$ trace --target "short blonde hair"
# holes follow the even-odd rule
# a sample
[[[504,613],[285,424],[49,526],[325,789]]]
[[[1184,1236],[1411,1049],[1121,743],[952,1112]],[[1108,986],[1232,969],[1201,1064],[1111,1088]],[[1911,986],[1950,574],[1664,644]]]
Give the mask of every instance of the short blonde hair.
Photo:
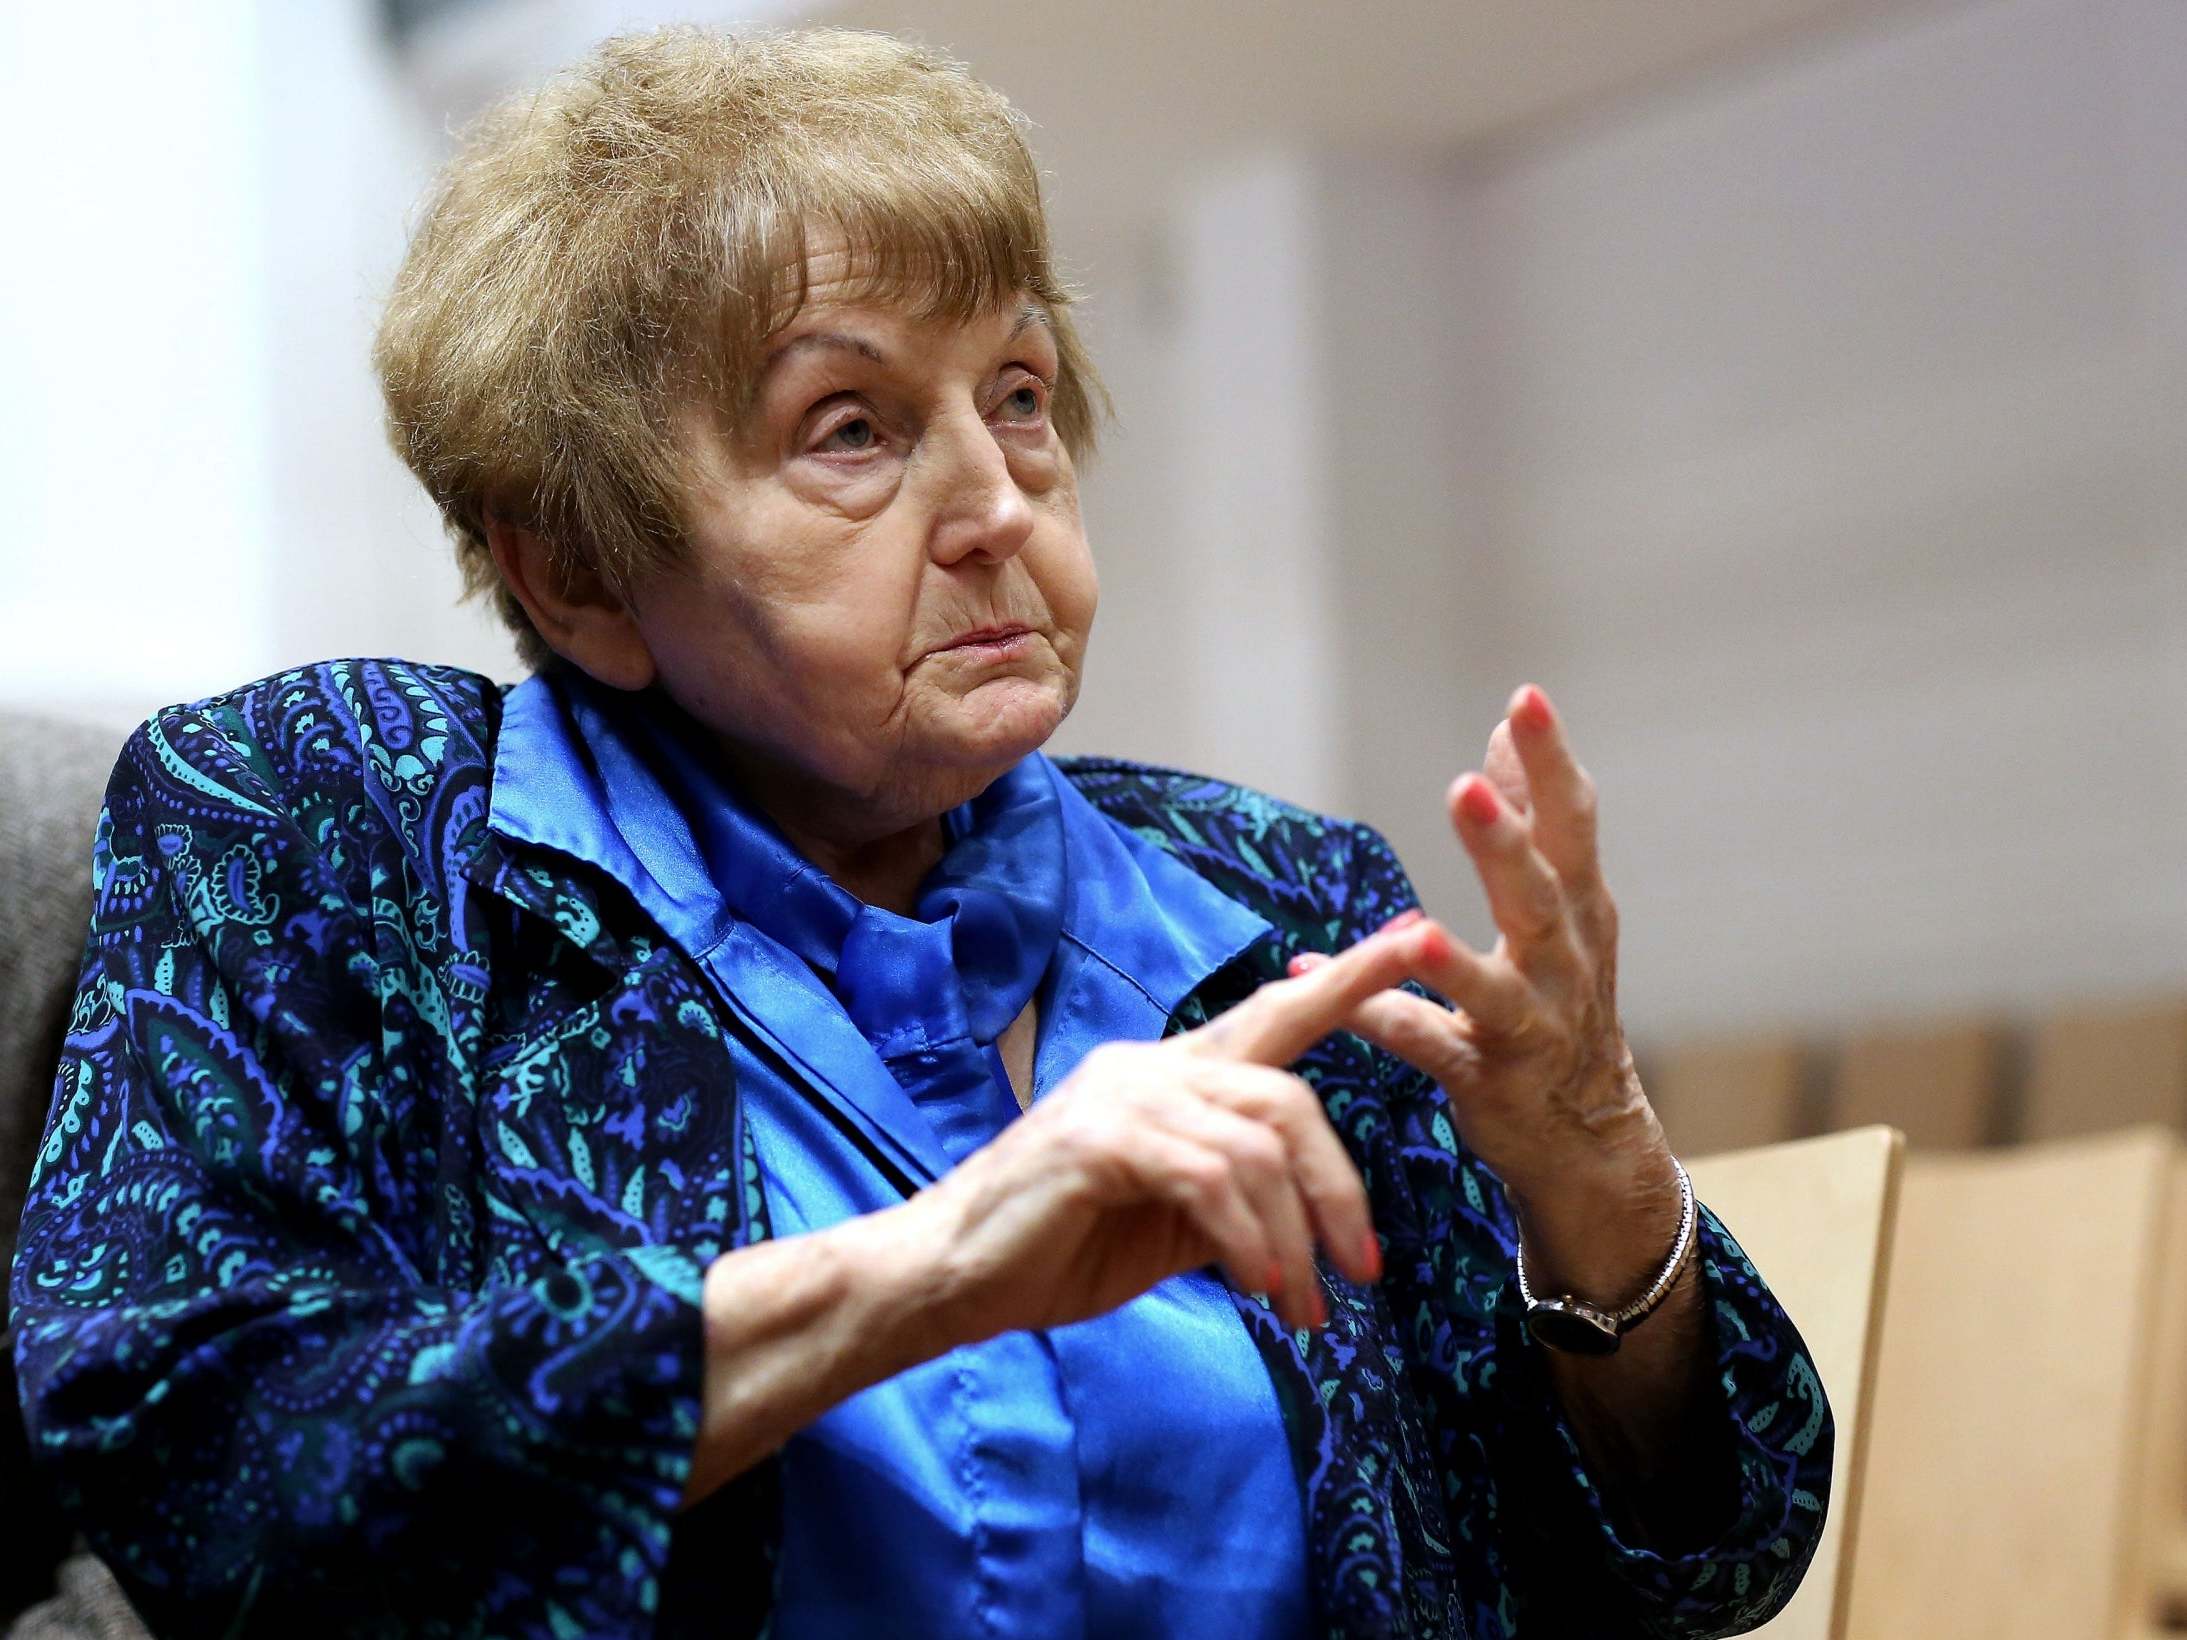
[[[677,411],[698,398],[733,422],[747,409],[765,344],[802,306],[807,227],[826,224],[850,242],[854,296],[903,302],[924,316],[965,319],[1023,294],[1048,309],[1061,361],[1052,417],[1073,458],[1089,454],[1107,401],[1069,317],[1021,115],[958,63],[882,34],[835,29],[733,35],[680,27],[611,39],[541,89],[510,98],[480,118],[436,183],[387,303],[374,350],[393,445],[439,506],[455,542],[468,596],[491,593],[529,665],[543,665],[549,652],[491,562],[484,525],[489,510],[540,533],[562,578],[588,566],[623,598],[642,574],[677,560],[686,544],[687,465],[675,432]]]

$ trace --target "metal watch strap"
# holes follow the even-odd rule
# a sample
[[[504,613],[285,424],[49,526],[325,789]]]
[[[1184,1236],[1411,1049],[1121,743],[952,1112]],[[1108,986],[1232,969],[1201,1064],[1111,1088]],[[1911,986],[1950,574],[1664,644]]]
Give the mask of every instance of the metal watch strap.
[[[1583,1355],[1602,1356],[1616,1352],[1623,1335],[1655,1309],[1670,1290],[1690,1258],[1696,1239],[1698,1211],[1693,1187],[1684,1167],[1673,1157],[1672,1162],[1680,1186],[1681,1218],[1673,1247],[1654,1281],[1639,1298],[1614,1312],[1569,1294],[1537,1299],[1528,1280],[1523,1245],[1517,1255],[1517,1284],[1530,1336],[1546,1347]]]

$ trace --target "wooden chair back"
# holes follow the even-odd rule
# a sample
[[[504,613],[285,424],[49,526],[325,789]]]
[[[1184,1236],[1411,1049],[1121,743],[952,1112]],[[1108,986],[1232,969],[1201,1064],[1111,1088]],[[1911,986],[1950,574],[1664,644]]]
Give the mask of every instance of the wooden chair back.
[[[2175,1147],[2153,1286],[2151,1336],[2146,1355],[2147,1377],[2142,1396],[2145,1457],[2128,1571],[2128,1606],[2145,1627],[2176,1635],[2187,1628],[2187,1146]]]
[[[1709,1155],[1782,1142],[1801,1136],[1804,1129],[1805,1057],[1799,1040],[1779,1035],[1683,1042],[1654,1051],[1646,1063],[1646,1086],[1673,1146],[1682,1155]]]
[[[2120,1004],[2094,1005],[2059,1011],[2038,1024],[2031,1041],[2022,1129],[2028,1139],[2049,1139],[2149,1123],[2187,1132],[2187,998],[2170,997]]]
[[[1889,1128],[1871,1128],[1696,1159],[1688,1164],[1697,1192],[1733,1233],[1800,1329],[1831,1402],[1836,1426],[1832,1498],[1821,1543],[1802,1586],[1785,1610],[1758,1632],[1787,1640],[1840,1640],[1845,1633],[1885,1276],[1891,1249],[1903,1141]]]
[[[1885,1304],[1851,1602],[1853,1640],[2114,1636],[2140,1624],[2137,1545],[2148,1484],[2149,1411],[2160,1280],[2179,1168],[2176,1140],[2147,1127],[2109,1136],[1973,1154],[1914,1154],[1905,1168]]]
[[[1842,1128],[1882,1123],[1899,1128],[1914,1149],[1966,1149],[1986,1143],[1992,1136],[2002,1075],[2002,1038],[1986,1021],[1939,1021],[1865,1033],[1846,1041],[1837,1064],[1832,1095],[1831,1126]]]

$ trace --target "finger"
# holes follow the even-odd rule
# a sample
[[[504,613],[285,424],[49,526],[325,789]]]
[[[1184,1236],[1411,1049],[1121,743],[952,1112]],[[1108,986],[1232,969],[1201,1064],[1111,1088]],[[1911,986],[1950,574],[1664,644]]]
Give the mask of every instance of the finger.
[[[1513,739],[1511,722],[1508,717],[1500,721],[1492,732],[1482,766],[1482,772],[1495,786],[1508,805],[1521,815],[1530,815],[1533,801],[1527,772]]]
[[[1208,1060],[1195,1084],[1205,1097],[1273,1130],[1285,1144],[1291,1181],[1306,1209],[1316,1238],[1348,1280],[1367,1284],[1381,1277],[1381,1256],[1366,1190],[1356,1166],[1331,1126],[1318,1096],[1301,1078],[1261,1065]]]
[[[1224,1158],[1236,1186],[1265,1234],[1271,1254],[1267,1272],[1256,1284],[1273,1295],[1279,1313],[1289,1325],[1320,1326],[1327,1318],[1314,1263],[1313,1237],[1306,1207],[1293,1180],[1287,1146],[1276,1130],[1203,1098],[1167,1101],[1152,1111],[1156,1124]]]
[[[1440,938],[1426,941],[1419,978],[1426,986],[1457,1003],[1456,1011],[1444,1010],[1428,999],[1413,999],[1453,1019],[1471,1038],[1516,1036],[1530,1028],[1538,1009],[1538,998],[1525,979],[1510,963],[1478,952],[1441,929]],[[1291,971],[1304,972],[1331,959],[1318,953],[1304,953],[1292,960]],[[1343,1027],[1355,1030],[1356,1013]]]
[[[1530,683],[1513,694],[1506,723],[1532,799],[1534,843],[1572,892],[1586,892],[1599,878],[1595,784],[1573,757],[1562,723],[1542,690]]]
[[[1482,1056],[1474,1040],[1467,1017],[1408,992],[1394,989],[1363,1001],[1348,1024],[1354,1033],[1431,1077],[1448,1091],[1470,1087],[1477,1078]]]
[[[1176,1039],[1187,1051],[1275,1066],[1286,1066],[1341,1023],[1358,1001],[1409,976],[1421,960],[1420,937],[1436,924],[1424,919],[1397,922],[1353,946],[1310,974],[1266,984],[1213,1021]]]
[[[1525,976],[1507,959],[1478,952],[1439,927],[1432,936],[1423,940],[1420,979],[1430,989],[1456,1003],[1481,1029],[1500,1036],[1518,1034],[1529,1027],[1539,1009],[1540,998]]]
[[[1281,1285],[1282,1271],[1270,1236],[1247,1200],[1228,1159],[1215,1150],[1168,1131],[1150,1127],[1136,1133],[1128,1152],[1134,1177],[1148,1195],[1181,1213],[1213,1250],[1230,1280],[1242,1291],[1275,1294]]]
[[[1479,774],[1467,774],[1454,783],[1448,800],[1452,824],[1473,859],[1495,923],[1511,947],[1515,962],[1531,973],[1546,964],[1570,967],[1575,957],[1561,879],[1533,843],[1530,824],[1504,802],[1494,785]]]

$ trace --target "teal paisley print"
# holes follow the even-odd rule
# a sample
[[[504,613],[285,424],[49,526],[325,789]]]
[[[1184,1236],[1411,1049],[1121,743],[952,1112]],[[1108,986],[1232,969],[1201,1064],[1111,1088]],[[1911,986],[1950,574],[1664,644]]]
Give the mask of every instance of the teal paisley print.
[[[486,826],[502,690],[476,673],[389,660],[334,660],[153,717],[122,749],[90,853],[97,905],[9,1291],[25,1423],[43,1474],[159,1633],[180,1635],[633,1636],[764,1632],[777,1505],[770,1463],[679,1513],[699,1416],[702,1275],[713,1256],[769,1234],[753,1150],[737,1113],[725,1016],[704,977],[608,876],[544,849],[508,844]],[[1704,1217],[1701,1251],[1722,1399],[1697,1463],[1723,1504],[1709,1542],[1650,1546],[1622,1535],[1563,1424],[1517,1317],[1511,1213],[1494,1178],[1462,1150],[1439,1090],[1354,1038],[1335,1036],[1300,1063],[1369,1183],[1389,1274],[1373,1289],[1328,1281],[1329,1326],[1294,1334],[1249,1294],[1235,1296],[1275,1384],[1301,1485],[1318,1629],[1327,1636],[1721,1635],[1753,1626],[1785,1601],[1812,1555],[1827,1498],[1833,1434],[1826,1399],[1794,1330],[1720,1223]],[[1087,796],[1276,928],[1186,1002],[1176,1027],[1219,1013],[1301,950],[1340,947],[1412,903],[1404,875],[1376,835],[1221,783],[1114,761],[1065,765]]]

